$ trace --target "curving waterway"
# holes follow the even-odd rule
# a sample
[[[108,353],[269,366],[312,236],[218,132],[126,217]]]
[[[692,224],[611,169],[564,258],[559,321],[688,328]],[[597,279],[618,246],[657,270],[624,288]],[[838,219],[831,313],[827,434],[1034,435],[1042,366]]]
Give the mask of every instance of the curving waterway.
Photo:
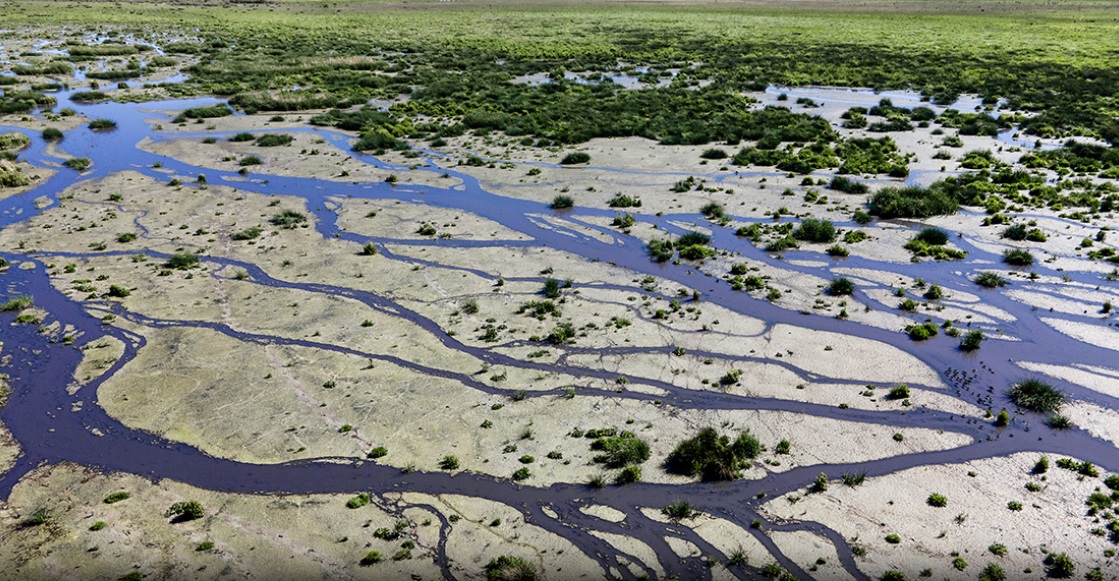
[[[836,545],[843,567],[857,579],[864,579],[843,536],[815,522],[768,523],[762,528],[750,527],[766,500],[802,488],[821,472],[838,479],[842,473],[864,472],[872,478],[913,467],[988,458],[1028,450],[1075,456],[1111,471],[1119,471],[1119,456],[1114,445],[1081,429],[1052,431],[1037,416],[1019,415],[1005,428],[939,410],[868,411],[780,399],[691,390],[649,377],[628,377],[633,382],[658,388],[659,394],[583,389],[581,395],[653,400],[681,409],[745,409],[782,410],[869,424],[937,429],[969,436],[973,442],[961,447],[849,464],[799,467],[756,480],[713,484],[662,485],[645,483],[596,489],[578,483],[536,487],[480,474],[406,471],[354,458],[324,458],[261,466],[212,457],[194,448],[124,426],[96,405],[73,406],[78,400],[95,401],[96,390],[144,349],[145,338],[105,323],[51,285],[44,262],[53,257],[105,256],[107,252],[35,254],[7,248],[0,256],[13,265],[0,278],[0,300],[27,294],[56,321],[75,330],[80,344],[66,346],[33,325],[13,325],[13,313],[0,313],[12,393],[0,417],[22,449],[14,468],[0,476],[0,499],[6,499],[19,479],[41,466],[66,462],[157,479],[171,479],[215,491],[256,494],[369,492],[380,497],[388,493],[458,494],[500,502],[521,511],[526,521],[566,538],[603,567],[603,575],[625,579],[637,578],[623,562],[642,562],[589,533],[593,531],[625,535],[654,549],[667,576],[710,579],[711,569],[700,557],[678,558],[664,538],[675,537],[694,543],[704,556],[728,557],[686,526],[658,522],[641,514],[640,507],[660,508],[683,497],[704,512],[730,520],[761,542],[782,566],[802,578],[809,575],[783,554],[763,530],[807,530],[823,535]],[[210,182],[259,193],[305,198],[320,236],[376,245],[388,259],[435,268],[451,268],[497,279],[483,268],[455,267],[395,254],[385,245],[425,245],[465,248],[490,244],[544,246],[700,290],[702,300],[768,322],[871,339],[903,350],[941,374],[952,396],[981,407],[1013,409],[1003,390],[1023,373],[1017,362],[1099,366],[1114,369],[1119,334],[1110,330],[1111,346],[1088,344],[1057,331],[1040,317],[1106,326],[1099,316],[1038,311],[1007,296],[1004,290],[978,290],[969,277],[1002,259],[965,234],[956,243],[970,253],[964,262],[899,264],[854,257],[836,262],[811,252],[790,251],[780,260],[735,236],[733,228],[710,225],[714,245],[776,268],[831,279],[840,269],[862,268],[929,280],[948,290],[980,294],[984,303],[1014,316],[996,326],[1013,340],[987,340],[978,352],[963,353],[949,339],[914,343],[903,333],[825,316],[800,314],[731,288],[729,284],[689,266],[650,262],[639,239],[596,224],[615,211],[576,207],[548,224],[538,218],[554,213],[541,203],[504,197],[486,191],[475,177],[453,170],[437,152],[428,152],[420,169],[459,178],[461,185],[449,188],[405,184],[355,183],[220,171],[139,150],[139,141],[183,138],[158,132],[147,120],[166,117],[160,113],[219,102],[203,99],[137,104],[78,104],[63,92],[58,102],[93,118],[112,118],[119,128],[104,133],[82,128],[67,131],[63,146],[69,154],[93,159],[92,170],[83,174],[64,169],[30,192],[0,201],[0,229],[37,215],[36,197],[52,199],[71,185],[122,171],[136,171],[161,181],[205,174]],[[398,200],[469,212],[524,235],[526,241],[406,240],[367,237],[340,229],[330,198]],[[501,353],[503,345],[473,346],[449,336],[437,323],[387,297],[352,288],[279,279],[254,265],[209,255],[205,263],[244,269],[251,284],[351,298],[376,311],[403,319],[448,347],[494,365],[561,373],[583,378],[614,379],[608,371],[569,363],[569,356],[589,351],[571,345],[555,364],[520,360]],[[401,355],[367,352],[311,340],[243,332],[217,322],[155,319],[111,305],[116,316],[145,327],[203,327],[247,343],[309,347],[390,362],[421,373],[446,377],[486,393],[512,394],[463,374],[424,366]],[[125,355],[95,380],[71,395],[66,389],[82,356],[81,345],[110,335],[125,344]],[[330,130],[305,128],[361,162],[395,171],[406,169],[348,149],[349,136]],[[1032,270],[1087,290],[1107,283],[1096,273],[1056,271],[1040,263]],[[20,157],[37,166],[60,163],[36,132],[1,126],[0,131],[22,131],[33,141]],[[673,234],[683,232],[677,224],[695,222],[697,214],[636,215],[636,219]],[[1118,410],[1119,400],[1102,393],[1057,381],[1070,398]],[[582,513],[580,508],[604,504],[628,515],[618,524]],[[450,523],[440,515],[441,539],[434,549],[445,577],[454,578],[444,552]],[[669,353],[671,347],[595,349],[602,354]],[[824,377],[784,365],[807,381],[857,385],[861,382]],[[692,355],[783,365],[780,361],[697,351]],[[893,308],[857,290],[856,299],[877,309]],[[1060,297],[1062,287],[1048,282],[1030,288]],[[756,568],[729,569],[740,578],[752,578]],[[712,181],[724,180],[725,172],[702,176]],[[739,224],[758,219],[734,217]],[[552,397],[553,391],[528,396]]]

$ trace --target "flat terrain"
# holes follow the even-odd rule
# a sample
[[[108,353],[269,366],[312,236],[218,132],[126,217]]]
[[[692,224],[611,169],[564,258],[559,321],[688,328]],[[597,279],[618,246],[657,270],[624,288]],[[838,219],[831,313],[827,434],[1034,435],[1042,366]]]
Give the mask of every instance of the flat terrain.
[[[1119,300],[1119,141],[1116,13],[1108,3],[761,2],[465,2],[85,3],[9,2],[0,62],[0,137],[5,185],[0,191],[0,575],[19,579],[597,579],[674,578],[968,579],[1115,578],[1119,537],[1119,323],[1112,305]]]

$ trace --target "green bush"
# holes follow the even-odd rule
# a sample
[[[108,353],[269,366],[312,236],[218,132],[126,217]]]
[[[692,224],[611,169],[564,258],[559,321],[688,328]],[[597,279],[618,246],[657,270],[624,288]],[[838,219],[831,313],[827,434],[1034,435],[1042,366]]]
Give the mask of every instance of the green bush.
[[[564,156],[560,162],[563,165],[569,165],[590,163],[590,155],[584,152],[573,152]]]
[[[910,390],[907,384],[900,384],[891,388],[888,393],[888,398],[893,400],[906,399],[910,397]]]
[[[959,202],[951,196],[941,184],[943,182],[938,182],[926,189],[914,186],[884,188],[873,194],[870,204],[870,213],[883,218],[924,218],[936,215],[954,214],[959,209]]]
[[[931,245],[943,245],[947,243],[949,237],[947,232],[938,228],[923,228],[914,238]]]
[[[108,119],[93,119],[87,126],[92,130],[101,130],[114,129],[117,127],[117,123],[115,121]]]
[[[905,331],[913,341],[923,341],[932,338],[938,334],[938,330],[937,326],[931,323],[924,323],[922,324],[914,324],[908,325],[905,329]]]
[[[552,201],[549,205],[550,208],[558,210],[559,209],[566,209],[574,207],[574,199],[570,196],[561,194],[554,197]]]
[[[829,184],[827,188],[851,194],[863,194],[868,193],[869,189],[866,184],[843,176],[834,176]]]
[[[184,270],[197,267],[200,263],[200,260],[198,256],[192,253],[186,252],[173,254],[168,260],[167,265],[170,268],[178,270]]]
[[[1004,262],[1013,266],[1029,266],[1033,264],[1034,258],[1029,251],[1021,249],[1006,249],[1003,254],[1003,260]]]
[[[699,475],[704,481],[732,480],[738,477],[738,471],[745,461],[756,457],[760,452],[760,442],[747,431],[742,431],[733,443],[726,435],[721,436],[712,428],[703,428],[693,437],[680,442],[666,459],[666,467],[669,472],[689,476]]]
[[[83,171],[91,167],[92,163],[90,159],[83,157],[69,158],[62,164],[66,167],[78,171]]]
[[[253,226],[232,234],[231,239],[238,241],[253,240],[260,236],[262,229],[258,227]]]
[[[941,508],[947,506],[947,500],[946,496],[936,493],[932,493],[927,499],[927,503],[929,506]]]
[[[377,459],[383,457],[387,455],[387,448],[382,446],[378,446],[371,449],[371,450],[367,455],[368,458],[373,459]]]
[[[965,334],[960,341],[960,349],[964,351],[972,351],[978,349],[984,339],[984,336],[981,330],[972,330]]]
[[[41,131],[41,135],[42,139],[46,141],[54,141],[62,139],[64,137],[63,132],[56,128],[47,128]]]
[[[361,493],[351,498],[347,501],[345,506],[349,509],[357,509],[368,505],[371,499],[369,494],[365,493]]]
[[[370,550],[360,561],[360,566],[370,566],[380,562],[382,560],[382,556],[379,550]]]
[[[831,281],[826,289],[827,294],[833,296],[840,296],[851,295],[854,291],[855,287],[853,282],[844,277],[840,277]]]
[[[123,491],[119,491],[110,494],[103,499],[104,504],[113,504],[130,498],[130,493]]]
[[[293,142],[293,138],[291,135],[279,133],[270,133],[259,136],[255,140],[254,145],[262,147],[272,147],[288,145]]]
[[[252,133],[244,132],[239,133],[235,134],[229,138],[229,142],[243,142],[252,141],[256,138]]]
[[[289,229],[294,228],[299,225],[304,223],[308,220],[305,215],[297,211],[288,209],[272,216],[268,221],[274,225]]]
[[[1021,408],[1040,413],[1056,412],[1065,404],[1065,395],[1050,384],[1038,378],[1026,378],[1012,385],[1007,394],[1011,401]]]
[[[258,165],[263,163],[260,157],[254,155],[250,155],[244,157],[239,160],[238,165],[241,166],[245,166]]]
[[[177,522],[181,522],[199,519],[205,517],[205,511],[202,505],[196,501],[192,500],[174,503],[166,512],[164,516],[172,518]]]
[[[1071,578],[1075,572],[1075,564],[1071,558],[1064,553],[1050,553],[1044,560],[1047,570],[1048,577],[1057,578]]]
[[[534,566],[526,560],[519,557],[503,555],[490,561],[485,568],[487,581],[536,581],[539,575]]]
[[[834,225],[830,221],[813,219],[809,218],[802,221],[800,225],[792,233],[793,237],[799,240],[817,243],[828,243],[833,242],[836,238],[836,233]]]
[[[595,456],[594,461],[603,463],[612,468],[618,468],[628,465],[640,464],[649,459],[650,449],[647,443],[630,432],[622,432],[622,435],[601,438],[594,440],[591,445],[592,450],[600,451],[602,453]]]
[[[630,465],[623,468],[615,477],[615,483],[619,485],[629,484],[638,482],[641,480],[642,472],[640,466]]]
[[[681,500],[668,505],[662,509],[662,513],[674,520],[680,520],[692,518],[698,513],[693,506],[687,500]]]
[[[987,288],[994,288],[1006,286],[1010,283],[1005,279],[994,272],[988,271],[977,273],[975,280],[977,285]]]
[[[33,303],[32,297],[28,296],[20,296],[8,300],[0,305],[0,311],[20,311],[30,307]]]

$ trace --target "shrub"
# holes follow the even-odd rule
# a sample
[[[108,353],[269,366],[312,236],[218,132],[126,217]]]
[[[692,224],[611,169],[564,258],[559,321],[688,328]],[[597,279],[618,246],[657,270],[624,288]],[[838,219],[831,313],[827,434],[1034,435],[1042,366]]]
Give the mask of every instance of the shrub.
[[[831,281],[826,289],[827,294],[834,296],[840,296],[851,295],[855,288],[854,283],[845,277],[840,277]]]
[[[1109,489],[1114,490],[1119,490],[1119,474],[1113,474],[1105,478],[1104,483]]]
[[[929,300],[937,300],[943,297],[943,289],[934,283],[927,289],[923,296]]]
[[[914,324],[908,325],[905,329],[905,331],[913,341],[923,341],[932,338],[938,334],[938,330],[937,326],[931,323],[924,323],[922,324]]]
[[[745,460],[756,457],[760,451],[760,443],[747,431],[742,431],[733,444],[727,436],[721,436],[712,428],[703,428],[693,437],[680,442],[666,459],[666,467],[669,472],[691,476],[699,475],[704,481],[731,480],[738,477],[738,469]]]
[[[885,536],[885,540],[887,543],[894,544],[900,544],[901,540],[900,536],[896,534],[890,534]]]
[[[1064,415],[1055,413],[1049,415],[1046,420],[1046,425],[1053,429],[1060,430],[1069,429],[1073,426],[1071,419]]]
[[[630,465],[622,469],[615,477],[615,483],[619,485],[629,484],[638,482],[641,480],[642,472],[640,466]]]
[[[383,457],[387,455],[387,448],[382,446],[378,446],[373,448],[366,456],[371,459],[375,459]]]
[[[66,167],[78,171],[83,171],[91,166],[93,162],[89,159],[84,157],[69,158],[62,164]]]
[[[714,160],[719,159],[724,159],[728,157],[727,151],[717,148],[711,148],[707,149],[700,154],[700,157],[704,159]]]
[[[668,505],[662,509],[662,513],[674,520],[680,520],[692,518],[697,512],[691,504],[687,501],[681,500]]]
[[[960,571],[962,571],[968,567],[968,563],[961,557],[956,557],[952,563],[954,568]]]
[[[1034,258],[1030,252],[1022,249],[1007,249],[1003,254],[1003,260],[1004,262],[1013,266],[1029,266],[1033,264]]]
[[[941,508],[947,506],[947,500],[946,496],[936,493],[932,493],[927,499],[927,503],[929,506]]]
[[[1009,510],[1017,512],[1023,510],[1023,505],[1019,502],[1015,501],[1011,501],[1007,503],[1007,507]]]
[[[891,388],[888,394],[888,398],[894,400],[910,398],[910,390],[907,384],[900,384]]]
[[[43,507],[36,510],[26,519],[22,522],[22,526],[26,528],[44,525],[50,523],[53,518],[53,512],[48,508]]]
[[[866,472],[860,472],[858,473],[843,473],[841,476],[841,480],[844,485],[854,488],[864,483],[866,476]]]
[[[291,229],[307,221],[306,215],[296,211],[288,209],[272,216],[269,220],[271,224],[285,228]]]
[[[607,202],[609,207],[618,208],[641,207],[642,203],[640,198],[627,196],[619,193],[617,194]]]
[[[345,506],[350,509],[357,509],[368,505],[370,501],[370,496],[366,493],[361,493],[351,498],[347,501]]]
[[[574,199],[570,196],[560,194],[554,197],[552,201],[549,205],[550,208],[555,209],[566,209],[574,207]]]
[[[259,237],[262,232],[261,228],[254,226],[232,234],[231,239],[238,241],[251,240]]]
[[[272,147],[288,145],[293,142],[293,137],[287,134],[273,133],[258,136],[255,140],[254,145],[262,147]]]
[[[1060,409],[1065,402],[1065,395],[1050,384],[1037,378],[1026,378],[1014,384],[1007,393],[1012,402],[1021,408],[1040,413],[1055,412]]]
[[[931,245],[943,245],[947,243],[948,239],[948,234],[943,230],[936,228],[923,228],[914,238]]]
[[[995,272],[986,271],[978,274],[975,279],[977,285],[987,288],[994,288],[1006,286],[1010,283]]]
[[[700,208],[700,213],[709,219],[716,220],[726,217],[725,210],[721,205],[715,202],[711,202],[706,204]]]
[[[926,189],[914,186],[883,188],[873,195],[870,204],[870,213],[883,218],[924,218],[936,215],[954,214],[958,209],[960,204],[946,190],[942,182],[938,182]]]
[[[233,142],[242,142],[253,141],[255,138],[253,134],[246,132],[242,132],[234,135],[230,137],[228,141]]]
[[[42,139],[46,141],[53,141],[58,140],[63,138],[63,133],[59,129],[55,128],[47,128],[41,131],[41,135]]]
[[[0,311],[19,311],[30,307],[33,303],[32,297],[28,296],[21,296],[10,299],[2,304],[0,304]]]
[[[836,257],[845,257],[849,256],[849,250],[845,247],[838,244],[835,244],[830,247],[826,251],[829,256]]]
[[[205,511],[202,505],[196,501],[192,500],[174,503],[165,514],[166,517],[171,517],[176,522],[182,522],[199,519],[205,517]]]
[[[830,221],[813,219],[809,218],[804,220],[792,233],[793,237],[799,240],[818,243],[829,243],[834,241],[836,237],[835,227]]]
[[[966,351],[972,351],[978,349],[984,338],[984,336],[981,330],[972,330],[963,336],[960,341],[960,349]]]
[[[559,298],[561,294],[562,283],[555,279],[549,278],[544,281],[543,292],[544,296],[551,299]]]
[[[203,541],[196,546],[195,550],[198,552],[203,552],[211,550],[214,546],[214,543],[211,541]]]
[[[263,163],[260,157],[254,155],[250,155],[244,157],[239,160],[238,165],[243,166],[258,165]]]
[[[883,581],[906,581],[907,579],[906,575],[902,572],[898,570],[887,570],[881,575],[880,580]]]
[[[378,563],[382,560],[382,556],[379,550],[370,550],[360,561],[360,566],[370,566],[374,564]]]
[[[117,123],[115,121],[108,119],[94,119],[89,123],[88,127],[92,130],[102,130],[113,129],[117,127]]]
[[[827,491],[828,487],[828,478],[826,473],[822,472],[818,474],[811,487],[812,492],[821,493]]]
[[[200,260],[198,256],[192,253],[183,252],[174,254],[168,259],[167,266],[170,268],[178,270],[184,270],[196,267],[200,264]]]
[[[523,467],[513,472],[512,479],[515,481],[522,481],[530,477],[531,473],[527,467]]]
[[[111,297],[123,298],[129,296],[130,292],[127,288],[120,285],[113,284],[109,288],[107,294]]]
[[[569,165],[590,163],[590,155],[584,152],[573,152],[564,156],[560,162],[563,165]]]
[[[491,560],[485,567],[487,581],[534,581],[538,578],[538,574],[534,566],[524,559],[507,555],[503,555]]]
[[[1010,417],[1006,409],[1002,410],[996,415],[995,424],[996,427],[1005,427],[1009,425]]]
[[[843,176],[834,176],[829,184],[827,188],[851,194],[866,194],[869,190],[868,185]]]
[[[119,491],[110,494],[103,499],[104,504],[113,504],[130,498],[130,493],[123,491]]]
[[[96,531],[103,530],[108,524],[104,521],[97,521],[89,527],[89,531]]]
[[[647,443],[629,432],[624,432],[620,435],[609,437],[599,438],[592,442],[591,448],[602,453],[595,456],[594,461],[603,463],[612,468],[618,468],[628,465],[644,463],[650,457],[650,449]]]
[[[1050,553],[1044,560],[1047,570],[1048,576],[1055,578],[1071,578],[1075,572],[1075,563],[1064,553]]]

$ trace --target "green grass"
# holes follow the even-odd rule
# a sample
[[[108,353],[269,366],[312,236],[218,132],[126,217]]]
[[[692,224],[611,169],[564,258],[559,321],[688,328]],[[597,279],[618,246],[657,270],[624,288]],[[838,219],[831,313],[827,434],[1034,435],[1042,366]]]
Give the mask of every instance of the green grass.
[[[201,57],[185,85],[171,90],[184,94],[231,93],[231,104],[249,110],[327,108],[410,92],[410,102],[394,108],[389,116],[421,114],[464,121],[453,130],[502,128],[567,143],[599,136],[642,135],[667,142],[698,143],[731,137],[761,112],[748,111],[742,92],[769,83],[914,88],[945,101],[965,91],[1010,98],[1013,105],[1037,110],[1038,114],[1026,120],[1026,132],[1108,134],[1114,131],[1109,106],[1119,92],[1119,80],[1092,71],[1110,69],[1119,40],[1119,18],[1099,1],[1070,11],[1031,0],[1010,10],[998,4],[902,2],[900,7],[880,0],[857,6],[842,2],[813,3],[810,7],[721,5],[698,2],[685,6],[593,3],[585,0],[554,6],[515,2],[482,3],[478,1],[398,6],[374,1],[331,4],[297,1],[227,7],[130,3],[125,10],[105,1],[56,11],[50,3],[32,0],[13,5],[5,15],[9,26],[59,23],[136,26],[152,31],[196,27],[202,42],[178,42],[167,52]],[[663,69],[680,62],[704,63],[699,71],[686,71],[672,87],[635,91],[563,83],[559,90],[506,83],[515,75],[566,70],[602,71],[616,68],[620,61]],[[375,125],[393,140],[410,133],[410,126],[394,121]],[[408,67],[395,68],[396,63],[366,56],[397,51],[407,53]],[[717,82],[694,91],[686,86],[705,75]],[[296,83],[304,89],[277,93]]]
[[[1040,413],[1056,412],[1062,407],[1066,399],[1064,394],[1049,383],[1036,378],[1026,378],[1016,383],[1008,390],[1007,394],[1011,401],[1021,408]]]

